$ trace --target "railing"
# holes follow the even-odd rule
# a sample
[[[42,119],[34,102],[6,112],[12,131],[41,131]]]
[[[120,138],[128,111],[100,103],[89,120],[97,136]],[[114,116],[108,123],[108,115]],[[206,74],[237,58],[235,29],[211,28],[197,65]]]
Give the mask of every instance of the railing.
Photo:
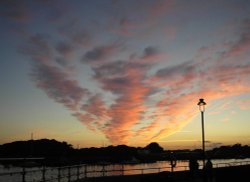
[[[217,163],[213,165],[215,168],[225,167],[238,166],[246,165],[250,165],[250,161],[238,161],[234,162],[222,163]]]
[[[77,180],[81,178],[87,177],[87,172],[86,170],[82,170],[82,167],[86,169],[86,165],[76,165],[74,166],[52,167],[44,167],[37,169],[27,170],[29,169],[24,167],[23,166],[22,171],[14,172],[0,173],[0,182],[1,180],[2,182],[1,177],[6,176],[12,177],[12,179],[8,178],[7,178],[3,181],[18,181],[27,182],[31,181],[35,182],[35,181],[39,182],[56,181],[60,182],[67,181]]]
[[[10,181],[12,182],[16,181],[25,182],[50,182],[48,181],[55,182],[68,182],[91,177],[96,177],[113,176],[120,175],[139,174],[154,173],[158,173],[164,171],[172,171],[170,167],[159,167],[143,168],[125,169],[123,164],[112,165],[115,167],[109,169],[108,167],[113,166],[111,165],[102,165],[94,166],[83,164],[84,165],[79,165],[59,167],[42,167],[38,169],[27,170],[29,168],[22,168],[22,171],[12,172],[0,173],[0,181],[4,181],[6,182]],[[220,163],[214,163],[214,168],[245,165],[250,165],[250,161],[236,161],[238,162]],[[182,166],[178,166],[178,171],[183,171],[190,170],[186,164]]]

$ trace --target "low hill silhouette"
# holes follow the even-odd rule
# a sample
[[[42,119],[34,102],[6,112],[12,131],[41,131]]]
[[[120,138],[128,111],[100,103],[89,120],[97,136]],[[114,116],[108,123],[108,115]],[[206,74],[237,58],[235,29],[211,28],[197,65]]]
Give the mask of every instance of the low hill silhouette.
[[[38,140],[17,141],[0,145],[0,158],[28,158],[41,157],[45,159],[39,162],[44,165],[64,165],[84,163],[116,163],[139,162],[153,162],[159,160],[169,160],[173,158],[173,156],[178,160],[186,160],[196,156],[197,160],[202,158],[202,149],[190,150],[164,150],[159,144],[155,142],[151,143],[144,147],[132,147],[124,145],[112,146],[97,148],[93,147],[89,148],[74,149],[71,144],[69,144],[66,142],[60,142],[53,139],[52,140],[46,139],[42,139]],[[240,144],[236,144],[231,146],[223,146],[206,151],[208,157],[216,159],[235,158],[250,158],[250,147],[246,145],[244,147]]]

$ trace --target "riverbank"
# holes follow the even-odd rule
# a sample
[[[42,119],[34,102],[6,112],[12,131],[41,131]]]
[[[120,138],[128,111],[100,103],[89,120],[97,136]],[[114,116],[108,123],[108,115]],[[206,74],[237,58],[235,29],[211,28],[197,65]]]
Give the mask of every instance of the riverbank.
[[[169,172],[163,172],[151,174],[132,175],[122,176],[102,177],[90,178],[79,180],[74,182],[164,182],[162,181],[167,182],[165,181],[171,182],[175,181],[182,182],[198,182],[203,181],[203,177],[201,169],[198,174],[196,176],[191,178],[189,175],[189,171],[178,171],[173,173]],[[213,171],[213,177],[212,182],[233,182],[237,181],[241,182],[244,181],[249,181],[250,179],[250,165],[247,165],[243,166],[235,166],[218,168],[214,168]]]

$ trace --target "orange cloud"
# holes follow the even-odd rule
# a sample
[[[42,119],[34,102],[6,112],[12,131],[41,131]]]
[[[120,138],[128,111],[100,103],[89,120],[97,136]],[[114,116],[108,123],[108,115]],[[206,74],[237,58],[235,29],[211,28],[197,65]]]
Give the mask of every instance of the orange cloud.
[[[142,83],[143,77],[137,68],[128,68],[127,72],[128,75],[126,79],[130,80],[124,86],[120,87],[121,90],[119,91],[121,95],[116,101],[116,103],[111,106],[108,114],[110,118],[112,118],[110,122],[107,130],[105,130],[105,133],[112,142],[120,142],[120,140],[125,141],[120,135],[113,135],[117,132],[130,131],[134,125],[140,122],[142,115],[146,108],[144,104],[144,100],[149,91],[149,89]],[[112,82],[108,89],[118,89],[112,84],[117,84]],[[132,132],[126,132],[127,134],[131,133],[130,137],[126,136],[126,141],[132,136]]]
[[[192,120],[198,112],[197,105],[198,98],[204,98],[208,104],[218,99],[250,93],[250,65],[246,58],[250,45],[249,36],[250,28],[243,32],[238,40],[223,48],[223,51],[208,47],[197,50],[197,55],[191,60],[176,65],[164,67],[156,70],[161,63],[161,59],[169,59],[165,54],[161,53],[158,49],[152,46],[148,46],[140,52],[131,51],[127,57],[122,60],[117,60],[117,55],[123,54],[123,50],[121,45],[109,44],[100,46],[96,45],[82,53],[82,64],[88,64],[91,70],[92,80],[86,81],[93,81],[96,88],[92,88],[92,92],[88,89],[88,85],[82,86],[78,80],[68,73],[68,68],[57,64],[57,57],[58,53],[64,57],[70,57],[73,52],[82,51],[82,47],[77,47],[72,38],[77,35],[71,32],[67,35],[70,40],[70,44],[54,42],[45,35],[38,34],[31,36],[27,43],[21,51],[31,58],[32,71],[31,76],[37,87],[42,89],[49,97],[62,104],[81,122],[91,130],[97,132],[102,132],[107,139],[112,143],[116,144],[127,143],[135,143],[136,140],[143,141],[159,140],[170,135],[179,130]],[[211,58],[211,50],[218,53]],[[107,95],[112,95],[112,99],[107,100]],[[125,26],[130,22],[124,22]],[[161,15],[161,8],[159,12]],[[216,46],[219,48],[223,46]]]
[[[243,110],[249,110],[250,108],[250,100],[239,100],[237,103],[240,109]]]

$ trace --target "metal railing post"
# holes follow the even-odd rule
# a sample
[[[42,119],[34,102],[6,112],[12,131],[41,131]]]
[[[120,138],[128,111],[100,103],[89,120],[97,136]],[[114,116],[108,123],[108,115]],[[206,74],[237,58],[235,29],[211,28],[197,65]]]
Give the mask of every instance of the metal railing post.
[[[122,164],[122,175],[124,175],[124,164]]]
[[[102,168],[102,175],[104,178],[105,174],[105,165],[103,165]]]
[[[61,178],[61,170],[60,172],[61,168],[59,166],[58,171],[58,182],[60,182]]]
[[[166,170],[164,169],[168,169],[168,171],[171,171],[171,166],[167,167],[162,167],[132,168],[127,168],[122,163],[118,169],[115,168],[111,169],[106,165],[100,165],[99,164],[98,169],[88,168],[88,165],[84,164],[86,165],[80,165],[68,166],[53,168],[46,168],[46,165],[41,168],[37,169],[29,170],[24,166],[18,169],[21,171],[13,172],[1,173],[0,176],[14,175],[18,175],[21,179],[20,178],[20,182],[26,182],[30,180],[35,180],[35,174],[33,173],[39,173],[39,180],[40,182],[51,181],[49,174],[51,174],[53,179],[58,182],[64,181],[68,181],[79,180],[82,178],[87,178],[89,173],[93,174],[95,176],[99,175],[100,176],[112,176],[116,175],[118,171],[122,173],[122,175],[127,175],[126,173],[131,174],[129,173],[143,174],[141,175],[148,173],[152,170],[155,172],[161,172]],[[250,164],[250,161],[238,161],[236,162],[232,162],[214,163],[214,168],[219,168],[224,167],[248,165]],[[186,166],[178,166],[178,168],[176,168],[176,171],[188,170],[188,166],[184,165]],[[31,177],[34,178],[34,179],[29,178]],[[76,172],[75,173],[75,168],[76,168]],[[63,179],[61,178],[65,178],[65,180]],[[81,168],[84,167],[84,169]],[[55,177],[57,176],[58,178]]]
[[[85,165],[84,168],[84,177],[87,178],[87,165]]]
[[[43,167],[42,172],[42,181],[45,182],[46,180],[45,174],[46,170],[44,165]]]
[[[71,176],[70,165],[68,168],[68,182],[72,181],[71,180]]]
[[[25,182],[26,181],[25,178],[26,173],[25,168],[26,167],[23,167],[22,176],[22,182]]]
[[[80,174],[79,169],[80,171],[80,166],[78,164],[77,169],[77,180],[79,180]]]

